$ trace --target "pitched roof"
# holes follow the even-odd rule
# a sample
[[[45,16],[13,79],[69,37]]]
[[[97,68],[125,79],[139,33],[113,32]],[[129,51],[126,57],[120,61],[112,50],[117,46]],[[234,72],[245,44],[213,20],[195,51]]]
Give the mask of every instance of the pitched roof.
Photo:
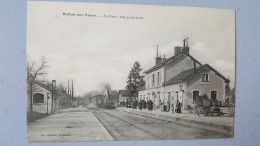
[[[133,94],[131,94],[130,90],[119,90],[119,94],[123,96],[133,96]]]
[[[91,96],[94,97],[106,97],[103,95],[93,95],[95,96]]]
[[[143,72],[145,73],[149,73],[162,67],[167,63],[172,60],[173,60],[179,56],[179,55],[183,54],[191,58],[191,60],[192,60],[199,64],[199,65],[203,65],[202,64],[188,53],[184,52],[181,52],[177,54],[176,55],[169,58],[157,64],[151,68]]]
[[[142,85],[137,89],[138,91],[145,90],[145,84]]]
[[[195,71],[192,67],[192,69],[189,69],[182,72],[178,74],[172,78],[168,81],[162,84],[164,85],[173,84],[174,83],[181,82],[185,80],[190,76],[195,73]]]
[[[97,98],[101,99],[104,99],[105,97],[105,95],[96,95],[86,98],[86,100],[91,99],[99,99]],[[83,98],[83,100],[84,100],[84,99]]]
[[[196,70],[194,70],[194,68],[186,70],[178,74],[172,78],[168,81],[164,83],[163,84],[163,85],[167,85],[176,83],[185,81],[186,80],[193,75],[194,75],[200,71],[201,69],[206,67],[210,69],[216,73],[216,75],[217,75],[222,78],[225,82],[229,83],[229,80],[227,79],[213,68],[210,65],[206,64],[201,66]]]
[[[206,64],[201,67],[207,67],[211,69],[211,70],[215,72],[215,74],[222,78],[224,81],[225,79],[225,82],[229,83],[230,81],[230,80],[226,78],[220,73],[214,69],[214,68],[207,64]]]
[[[51,88],[50,88],[46,85],[38,81],[34,81],[33,83],[51,92]]]

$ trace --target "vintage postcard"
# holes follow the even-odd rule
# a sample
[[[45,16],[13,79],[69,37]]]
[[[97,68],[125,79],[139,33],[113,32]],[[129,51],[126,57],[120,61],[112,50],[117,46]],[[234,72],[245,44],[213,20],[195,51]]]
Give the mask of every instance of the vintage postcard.
[[[132,140],[164,140],[230,138],[234,137],[235,85],[235,10],[188,7],[110,4],[70,2],[50,2],[28,1],[27,21],[27,142],[38,142],[91,141]]]

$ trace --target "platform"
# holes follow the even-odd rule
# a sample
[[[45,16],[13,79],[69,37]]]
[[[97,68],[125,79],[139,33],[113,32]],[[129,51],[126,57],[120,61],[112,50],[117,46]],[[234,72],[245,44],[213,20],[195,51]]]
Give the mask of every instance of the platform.
[[[35,121],[36,122],[29,123],[27,129],[27,142],[48,142],[53,141],[57,142],[66,141],[93,141],[114,140],[111,136],[103,126],[94,115],[83,107],[74,108],[61,111],[60,112]]]

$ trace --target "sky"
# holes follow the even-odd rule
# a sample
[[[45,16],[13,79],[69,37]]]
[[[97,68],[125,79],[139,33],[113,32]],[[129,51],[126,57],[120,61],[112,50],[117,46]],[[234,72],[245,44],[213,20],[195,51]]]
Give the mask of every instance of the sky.
[[[234,88],[235,72],[235,10],[183,7],[135,5],[105,4],[85,3],[57,2],[42,2],[28,1],[27,26],[27,56],[31,61],[38,62],[41,56],[45,56],[48,61],[47,75],[43,79],[50,80],[56,79],[57,83],[63,83],[66,87],[68,79],[74,79],[75,96],[82,95],[86,92],[99,89],[103,84],[108,83],[115,90],[121,90],[125,88],[128,74],[135,61],[139,61],[144,71],[155,65],[156,49],[156,45],[159,45],[159,55],[164,55],[168,58],[174,55],[174,47],[183,45],[181,41],[187,37],[189,38],[190,54],[203,64],[209,64],[223,75],[231,80],[230,86]],[[134,19],[131,16],[137,17],[142,19]]]

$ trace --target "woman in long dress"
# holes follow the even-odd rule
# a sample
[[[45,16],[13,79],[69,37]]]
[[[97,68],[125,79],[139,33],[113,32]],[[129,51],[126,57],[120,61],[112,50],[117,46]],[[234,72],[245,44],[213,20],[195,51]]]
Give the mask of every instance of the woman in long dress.
[[[176,105],[177,109],[177,113],[182,113],[181,109],[181,105],[178,99]]]

